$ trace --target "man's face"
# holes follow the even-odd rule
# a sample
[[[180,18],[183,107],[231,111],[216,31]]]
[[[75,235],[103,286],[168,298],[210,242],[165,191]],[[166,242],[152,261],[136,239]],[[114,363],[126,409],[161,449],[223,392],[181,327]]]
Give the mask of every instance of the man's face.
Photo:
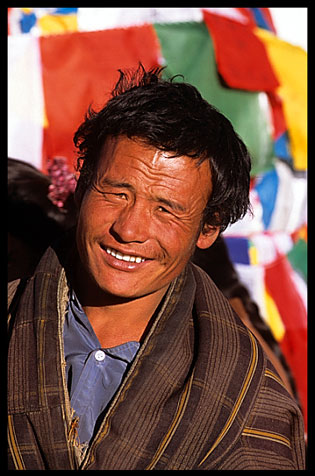
[[[168,154],[141,142],[120,136],[107,140],[101,152],[92,187],[86,191],[81,204],[77,230],[77,245],[83,267],[92,279],[87,281],[92,287],[100,289],[107,294],[131,299],[166,290],[169,284],[183,269],[193,253],[196,243],[203,248],[210,246],[218,234],[216,230],[212,231],[208,240],[206,234],[199,232],[202,215],[211,191],[211,177],[208,162],[203,162],[198,168],[194,159],[184,156],[173,158]]]

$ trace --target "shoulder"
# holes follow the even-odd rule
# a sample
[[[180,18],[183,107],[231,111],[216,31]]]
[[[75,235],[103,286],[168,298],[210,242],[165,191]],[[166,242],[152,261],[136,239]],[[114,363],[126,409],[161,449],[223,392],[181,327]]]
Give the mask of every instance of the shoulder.
[[[207,320],[208,324],[212,330],[213,335],[219,335],[223,338],[222,332],[228,336],[228,343],[226,337],[223,341],[227,346],[227,353],[231,348],[231,344],[239,348],[240,355],[244,357],[246,354],[242,348],[245,345],[248,349],[252,349],[252,345],[248,329],[233,308],[228,300],[206,272],[197,265],[190,263],[190,269],[194,277],[195,285],[195,300],[194,304],[197,315]]]
[[[238,454],[239,469],[304,469],[304,453],[305,449],[303,419],[299,408],[296,402],[287,391],[280,377],[257,339],[245,325],[231,307],[228,301],[206,273],[196,265],[192,265],[191,269],[194,275],[196,283],[196,296],[195,307],[199,315],[200,332],[204,335],[209,327],[207,339],[215,344],[216,353],[220,349],[220,354],[224,359],[215,359],[211,375],[215,375],[215,368],[220,369],[220,374],[229,385],[228,397],[233,401],[238,402],[238,396],[243,396],[238,405],[233,407],[233,423],[230,427],[238,427],[238,438],[229,457],[220,469],[235,469],[234,456]],[[224,366],[228,369],[224,375]]]
[[[214,304],[216,303],[221,306],[227,304],[230,308],[228,301],[223,294],[216,285],[212,279],[204,270],[194,263],[190,262],[189,265],[190,270],[193,274],[196,285],[196,297],[200,302],[204,302],[205,305],[209,306],[209,303]]]

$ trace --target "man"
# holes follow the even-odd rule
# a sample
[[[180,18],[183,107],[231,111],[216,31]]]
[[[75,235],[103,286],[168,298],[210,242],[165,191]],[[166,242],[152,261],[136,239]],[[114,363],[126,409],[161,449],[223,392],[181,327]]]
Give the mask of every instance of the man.
[[[122,73],[110,100],[99,113],[91,110],[73,138],[79,152],[78,164],[80,173],[75,196],[79,211],[75,238],[70,235],[65,242],[48,249],[31,278],[26,282],[12,283],[9,288],[10,320],[8,404],[9,469],[155,470],[266,469],[304,469],[303,423],[299,409],[259,345],[206,274],[189,261],[197,245],[201,250],[211,246],[225,227],[243,216],[248,208],[250,159],[245,146],[235,133],[229,121],[203,99],[195,88],[188,84],[162,81],[159,70],[145,71],[141,65],[134,75]]]

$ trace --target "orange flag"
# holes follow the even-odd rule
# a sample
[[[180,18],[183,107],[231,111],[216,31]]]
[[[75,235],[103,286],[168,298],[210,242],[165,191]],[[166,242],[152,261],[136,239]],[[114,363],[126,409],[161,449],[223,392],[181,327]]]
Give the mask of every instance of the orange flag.
[[[75,161],[75,152],[72,139],[75,131],[83,120],[88,107],[91,103],[95,109],[101,108],[110,97],[110,93],[119,77],[118,69],[135,68],[140,60],[145,68],[155,67],[159,65],[160,54],[158,41],[152,25],[145,26],[89,32],[78,32],[49,36],[40,38],[43,82],[47,123],[44,133],[44,172],[46,159],[56,156],[66,156],[69,166],[73,168]]]

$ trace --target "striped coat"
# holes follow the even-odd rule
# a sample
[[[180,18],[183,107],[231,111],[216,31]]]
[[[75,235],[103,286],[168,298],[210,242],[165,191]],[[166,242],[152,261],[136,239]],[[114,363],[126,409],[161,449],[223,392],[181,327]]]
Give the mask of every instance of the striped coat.
[[[189,264],[181,275],[172,282],[157,316],[120,388],[109,407],[100,428],[88,450],[83,454],[76,440],[76,423],[72,416],[65,378],[65,364],[63,346],[63,325],[67,301],[67,274],[55,251],[49,248],[32,278],[16,287],[17,282],[9,285],[9,297],[14,294],[10,309],[10,335],[8,365],[8,469],[59,470],[75,469],[96,470],[216,470],[304,469],[304,441],[302,417],[296,404],[288,394],[257,341],[242,323],[229,304],[207,275],[193,264]]]

